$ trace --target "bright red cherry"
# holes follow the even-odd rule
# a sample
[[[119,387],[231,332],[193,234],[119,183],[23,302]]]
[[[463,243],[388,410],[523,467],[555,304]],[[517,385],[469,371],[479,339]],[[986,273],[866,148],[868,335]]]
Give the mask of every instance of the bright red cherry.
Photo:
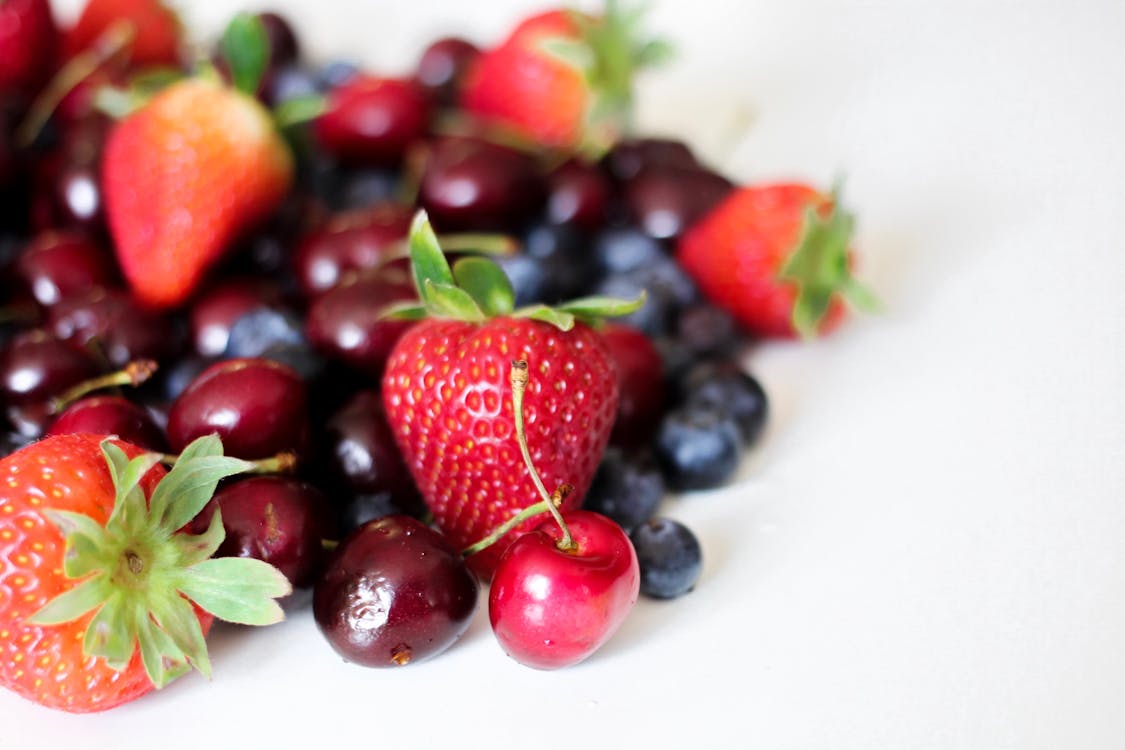
[[[150,413],[143,407],[122,397],[109,395],[83,398],[66,408],[51,425],[46,435],[85,433],[104,435],[115,435],[127,442],[153,451],[162,452],[167,450],[166,439]]]
[[[602,515],[579,509],[563,515],[574,544],[573,549],[560,549],[564,533],[553,519],[513,541],[503,553],[492,580],[489,599],[489,617],[494,632],[505,652],[521,664],[540,669],[554,669],[575,664],[591,655],[614,635],[638,599],[640,576],[638,559],[630,540],[618,524]]]
[[[424,135],[429,123],[431,103],[424,89],[414,81],[383,78],[359,74],[332,90],[328,96],[327,111],[314,122],[314,132],[323,149],[344,163],[386,166],[393,166],[402,161],[408,147]]]
[[[48,231],[39,234],[26,246],[16,260],[16,270],[38,303],[44,306],[54,305],[64,298],[87,292],[93,287],[107,286],[115,280],[111,258],[98,245],[83,235],[67,232]]]
[[[113,366],[122,367],[127,363],[142,358],[165,362],[178,355],[182,340],[170,320],[159,313],[140,308],[127,293],[117,289],[93,288],[87,292],[63,298],[48,309],[48,327],[57,336],[82,346],[99,348]]]
[[[204,291],[192,305],[190,312],[191,333],[196,353],[206,357],[217,357],[226,352],[231,326],[243,315],[259,307],[273,307],[281,302],[281,291],[277,285],[264,278],[227,279]]]
[[[380,317],[383,308],[390,304],[416,299],[413,284],[389,281],[377,276],[366,276],[346,281],[331,289],[314,301],[309,309],[306,322],[306,331],[310,342],[325,356],[342,362],[377,379],[381,377],[391,351],[401,335],[413,324],[409,321],[389,320]]]
[[[337,285],[349,272],[373,268],[385,262],[393,253],[395,245],[406,239],[411,219],[411,208],[395,203],[380,203],[370,208],[339,214],[330,219],[324,226],[312,231],[299,242],[293,257],[294,271],[303,294],[314,297]]]
[[[416,81],[430,92],[437,102],[445,106],[455,104],[459,97],[460,85],[466,71],[479,55],[481,51],[470,42],[458,37],[447,37],[435,41],[427,47],[420,58],[415,76]]]

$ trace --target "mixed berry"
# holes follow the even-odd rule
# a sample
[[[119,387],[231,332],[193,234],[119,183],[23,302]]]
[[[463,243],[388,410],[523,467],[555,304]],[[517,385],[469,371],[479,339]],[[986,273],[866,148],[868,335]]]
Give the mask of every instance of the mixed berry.
[[[698,159],[686,143],[630,131],[631,75],[666,58],[667,43],[644,36],[641,14],[610,1],[599,15],[556,9],[522,20],[498,43],[443,37],[421,51],[413,75],[393,78],[340,60],[321,65],[307,58],[291,23],[276,13],[238,14],[203,58],[189,61],[184,29],[161,0],[89,0],[74,27],[58,28],[45,0],[7,0],[0,9],[0,457],[0,683],[45,705],[82,713],[116,706],[193,669],[210,672],[203,638],[214,616],[246,624],[274,623],[292,586],[313,588],[312,614],[328,642],[345,660],[392,668],[436,656],[464,634],[485,583],[490,623],[505,652],[523,664],[551,670],[585,660],[616,632],[639,596],[680,598],[699,581],[707,543],[675,519],[667,494],[726,486],[761,435],[769,412],[766,392],[740,364],[755,337],[810,337],[840,324],[847,301],[862,306],[872,299],[851,275],[850,218],[835,193],[800,185],[739,185]],[[67,665],[46,684],[30,662]]]

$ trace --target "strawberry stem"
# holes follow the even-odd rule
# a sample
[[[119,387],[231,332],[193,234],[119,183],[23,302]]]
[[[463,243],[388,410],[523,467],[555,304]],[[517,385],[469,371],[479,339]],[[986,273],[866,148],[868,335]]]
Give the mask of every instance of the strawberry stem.
[[[128,363],[120,370],[81,382],[63,392],[52,400],[50,405],[52,413],[58,413],[76,401],[94,391],[116,386],[138,386],[146,381],[157,371],[159,365],[152,359],[140,359]]]

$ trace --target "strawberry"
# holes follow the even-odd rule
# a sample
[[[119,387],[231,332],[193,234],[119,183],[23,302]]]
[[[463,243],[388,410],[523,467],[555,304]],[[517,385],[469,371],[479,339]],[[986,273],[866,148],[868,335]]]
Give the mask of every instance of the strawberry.
[[[112,25],[126,23],[131,26],[131,40],[128,46],[130,63],[136,67],[157,65],[174,66],[179,65],[181,45],[183,40],[183,28],[175,12],[158,0],[89,0],[74,25],[63,34],[63,52],[68,59],[94,45]]]
[[[86,434],[55,436],[30,445],[0,461],[0,684],[45,706],[78,713],[106,710],[160,687],[194,667],[206,675],[211,672],[203,636],[214,617],[249,624],[267,624],[282,619],[282,611],[273,598],[290,592],[289,584],[277,570],[260,561],[238,558],[209,559],[225,537],[221,520],[216,518],[200,536],[177,532],[207,504],[220,478],[247,470],[253,464],[223,456],[217,437],[202,438],[187,448],[169,473],[156,465],[160,457],[135,446]]]
[[[383,398],[387,419],[408,467],[438,526],[456,547],[463,548],[483,538],[538,497],[515,437],[509,375],[512,360],[526,360],[533,374],[524,405],[530,455],[549,491],[567,482],[575,487],[562,506],[576,508],[589,486],[613,426],[619,394],[613,362],[599,334],[588,324],[595,316],[625,314],[642,304],[592,297],[550,308],[540,305],[513,310],[513,290],[500,268],[484,258],[462,258],[450,270],[424,213],[418,213],[411,230],[410,247],[420,305],[403,305],[394,314],[415,318],[430,315],[403,334],[391,354],[383,378]],[[469,559],[477,572],[489,577],[506,544],[497,543]],[[533,518],[507,533],[505,542],[535,526]]]
[[[146,305],[163,309],[179,305],[191,295],[208,269],[227,253],[238,236],[273,212],[287,194],[293,175],[293,158],[267,112],[258,102],[241,91],[198,78],[174,83],[123,120],[110,132],[103,159],[103,180],[107,217],[119,263],[136,297]]]
[[[46,81],[53,68],[58,41],[58,32],[47,0],[3,0],[0,4],[0,93],[15,94],[26,100],[33,96]]]
[[[677,246],[678,261],[713,303],[725,309],[749,332],[766,337],[808,337],[830,331],[842,321],[845,301],[865,310],[874,307],[874,299],[850,273],[852,262],[849,245],[854,219],[839,206],[838,194],[827,195],[801,183],[738,188],[683,235]]]
[[[670,48],[660,40],[637,41],[640,12],[623,10],[615,0],[607,0],[604,12],[596,17],[568,10],[553,10],[525,19],[500,46],[484,51],[467,71],[462,94],[462,106],[474,116],[545,146],[566,149],[581,147],[594,151],[602,150],[629,124],[633,72],[663,60]]]

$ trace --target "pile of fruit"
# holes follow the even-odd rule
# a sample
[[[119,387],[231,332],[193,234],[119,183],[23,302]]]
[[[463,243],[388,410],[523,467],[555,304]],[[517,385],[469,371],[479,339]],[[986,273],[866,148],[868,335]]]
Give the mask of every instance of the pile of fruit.
[[[640,595],[672,599],[693,589],[702,567],[701,544],[683,524],[657,515],[667,492],[714,488],[729,482],[768,416],[766,395],[739,362],[752,337],[812,337],[839,324],[847,301],[863,306],[871,300],[850,274],[850,217],[832,194],[799,184],[739,186],[704,164],[680,141],[639,137],[629,128],[634,74],[667,58],[668,44],[644,36],[642,13],[610,1],[598,15],[556,9],[525,19],[490,47],[447,37],[421,51],[413,76],[393,79],[339,60],[318,65],[305,57],[291,24],[275,13],[239,14],[200,59],[188,59],[184,27],[159,0],[90,0],[71,28],[58,28],[46,0],[0,1],[0,456],[0,683],[44,705],[77,712],[107,710],[195,669],[210,674],[204,637],[213,618],[262,626],[282,619],[278,598],[311,586],[313,614],[328,642],[349,662],[400,667],[451,647],[468,626],[484,581],[492,629],[509,656],[536,668],[558,668],[587,658],[614,633]]]

